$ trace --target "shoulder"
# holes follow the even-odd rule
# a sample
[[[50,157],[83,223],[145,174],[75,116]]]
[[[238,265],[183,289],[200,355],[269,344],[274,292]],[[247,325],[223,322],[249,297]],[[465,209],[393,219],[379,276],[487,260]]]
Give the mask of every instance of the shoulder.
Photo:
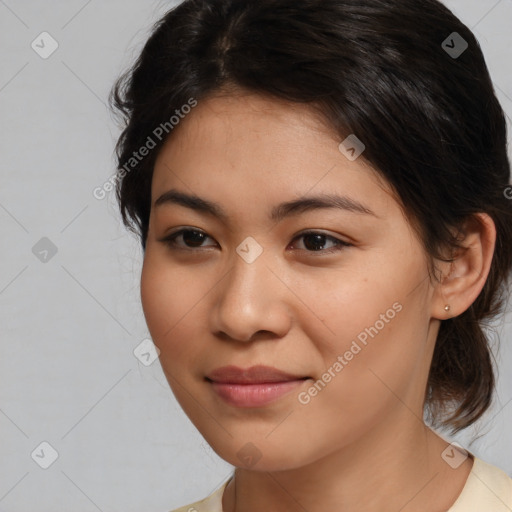
[[[222,507],[222,501],[223,493],[230,480],[233,479],[231,475],[223,484],[209,495],[201,500],[178,508],[169,512],[223,512]]]
[[[469,475],[466,483],[460,495],[448,512],[510,512],[512,509],[512,478],[501,469],[478,458],[474,457],[473,467]]]

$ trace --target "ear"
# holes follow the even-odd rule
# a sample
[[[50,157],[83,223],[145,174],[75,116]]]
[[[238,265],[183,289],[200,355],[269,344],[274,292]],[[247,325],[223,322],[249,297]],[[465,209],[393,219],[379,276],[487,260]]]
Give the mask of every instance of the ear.
[[[453,262],[443,263],[440,267],[443,274],[435,290],[432,305],[432,317],[441,320],[458,316],[468,309],[478,296],[484,286],[488,276],[494,252],[496,237],[496,230],[494,222],[488,214],[478,213],[470,217],[465,223],[462,229],[462,248],[452,255]],[[449,305],[448,311],[444,308]]]

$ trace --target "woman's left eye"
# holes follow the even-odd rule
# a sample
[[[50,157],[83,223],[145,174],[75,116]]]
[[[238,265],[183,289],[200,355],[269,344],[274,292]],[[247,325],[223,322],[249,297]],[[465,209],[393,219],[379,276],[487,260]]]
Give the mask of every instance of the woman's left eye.
[[[343,248],[351,246],[349,243],[321,232],[310,231],[301,234],[294,238],[294,240],[303,238],[305,242],[303,245],[307,248],[305,249],[298,249],[301,250],[306,250],[310,252],[332,253],[343,249]],[[334,243],[332,247],[325,249],[321,248],[326,245],[326,241],[330,241]]]
[[[349,243],[321,232],[313,231],[309,231],[300,234],[294,238],[292,242],[299,239],[304,239],[303,244],[304,248],[295,249],[309,252],[332,253],[353,245]],[[205,232],[197,229],[186,228],[175,232],[159,241],[164,243],[172,249],[176,249],[193,250],[199,248],[205,248],[202,244],[204,240],[210,238]],[[324,248],[328,241],[334,244],[330,247]],[[180,237],[185,245],[177,244]]]

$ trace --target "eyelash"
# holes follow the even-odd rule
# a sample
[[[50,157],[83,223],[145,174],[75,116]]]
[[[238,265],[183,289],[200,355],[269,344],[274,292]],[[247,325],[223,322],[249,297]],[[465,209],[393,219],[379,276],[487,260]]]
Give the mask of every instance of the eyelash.
[[[318,231],[307,231],[299,234],[291,241],[310,235],[319,235],[324,237],[329,240],[334,241],[337,245],[328,249],[320,249],[316,251],[304,249],[298,249],[298,250],[307,252],[313,254],[333,254],[353,245],[352,244]],[[184,228],[175,232],[170,235],[158,240],[173,250],[196,251],[202,249],[201,247],[191,248],[193,247],[181,247],[177,246],[176,239],[185,232],[191,232],[204,234],[206,237],[210,238],[205,232],[198,229],[188,228]]]

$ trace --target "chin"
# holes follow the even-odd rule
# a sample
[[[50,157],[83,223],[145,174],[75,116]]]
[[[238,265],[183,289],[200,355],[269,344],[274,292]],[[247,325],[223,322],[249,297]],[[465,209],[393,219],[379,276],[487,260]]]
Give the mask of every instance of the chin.
[[[256,439],[252,441],[247,436],[246,440],[235,440],[232,438],[223,442],[214,442],[207,439],[207,441],[219,457],[235,467],[252,471],[263,472],[272,472],[289,470],[301,467],[309,463],[314,462],[318,457],[313,454],[309,457],[305,454],[299,453],[295,443],[285,446],[277,447],[264,438],[260,440]]]

